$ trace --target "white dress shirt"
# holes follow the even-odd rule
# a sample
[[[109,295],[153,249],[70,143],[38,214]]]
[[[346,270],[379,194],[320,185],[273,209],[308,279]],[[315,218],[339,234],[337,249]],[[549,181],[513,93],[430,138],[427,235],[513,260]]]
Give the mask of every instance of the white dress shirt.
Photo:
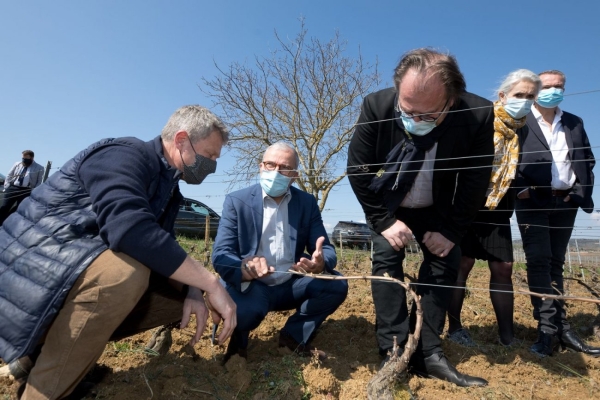
[[[561,117],[563,113],[561,109],[557,107],[555,116],[551,127],[545,122],[541,114],[536,107],[532,107],[532,112],[540,127],[549,146],[552,156],[552,167],[551,165],[552,179],[551,184],[553,189],[564,190],[572,188],[576,181],[576,177],[572,168],[564,129],[561,121]]]
[[[268,267],[273,266],[276,271],[287,272],[294,263],[294,250],[292,250],[288,214],[288,205],[291,198],[291,194],[289,189],[279,204],[272,198],[267,195],[263,189],[263,225],[262,234],[257,253],[258,256],[265,257]],[[264,283],[270,286],[281,284],[291,278],[291,274],[279,273],[274,273],[265,277],[258,278]]]
[[[7,175],[4,184],[4,191],[11,185],[15,186],[28,187],[32,189],[38,186],[42,183],[44,168],[40,165],[34,162],[29,167],[25,167],[20,160],[12,166]],[[17,186],[17,181],[23,172],[25,173],[22,183]]]
[[[432,148],[425,152],[424,161],[422,166],[416,177],[412,187],[405,197],[399,207],[412,208],[423,208],[433,205],[432,190],[432,186],[434,166],[438,143],[436,142]]]

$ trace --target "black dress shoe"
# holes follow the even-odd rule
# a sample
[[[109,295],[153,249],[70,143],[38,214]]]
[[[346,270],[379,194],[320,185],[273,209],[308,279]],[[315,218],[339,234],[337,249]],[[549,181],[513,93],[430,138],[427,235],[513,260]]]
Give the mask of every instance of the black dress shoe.
[[[239,344],[240,338],[240,334],[238,331],[234,330],[230,338],[228,346],[226,352],[222,361],[221,360],[221,365],[225,365],[230,358],[237,353],[241,357],[247,359],[247,348],[241,348]]]
[[[279,338],[279,347],[286,347],[302,357],[317,357],[321,361],[327,360],[327,354],[323,351],[317,349],[309,344],[301,344],[296,341],[290,334],[283,330],[281,330]]]
[[[559,339],[560,343],[562,349],[568,349],[572,351],[579,352],[595,357],[600,357],[600,348],[596,347],[589,346],[578,337],[571,329],[567,331],[563,332]]]
[[[553,351],[556,346],[556,337],[553,335],[544,332],[540,330],[538,333],[538,338],[536,342],[531,346],[529,350],[533,353],[537,355],[542,358],[552,355]]]
[[[463,374],[456,370],[456,368],[451,364],[443,353],[444,352],[439,352],[428,357],[422,358],[417,355],[413,356],[411,360],[411,373],[424,377],[441,379],[456,384],[457,386],[464,387],[485,386],[489,383],[484,379]]]

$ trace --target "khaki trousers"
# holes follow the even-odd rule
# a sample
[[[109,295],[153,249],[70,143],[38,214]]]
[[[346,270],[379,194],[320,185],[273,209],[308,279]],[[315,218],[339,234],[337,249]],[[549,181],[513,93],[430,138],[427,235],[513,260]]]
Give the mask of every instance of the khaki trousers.
[[[47,333],[39,355],[30,373],[21,399],[27,400],[50,399],[60,399],[71,393],[101,355],[109,339],[117,340],[162,325],[175,322],[181,319],[183,294],[170,287],[167,279],[151,273],[148,268],[125,254],[106,250],[81,274],[70,291],[62,307]]]

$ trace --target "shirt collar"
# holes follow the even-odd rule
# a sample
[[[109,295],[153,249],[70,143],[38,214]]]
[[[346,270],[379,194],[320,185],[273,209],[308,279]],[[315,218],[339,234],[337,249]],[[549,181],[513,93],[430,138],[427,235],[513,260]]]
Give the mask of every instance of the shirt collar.
[[[539,110],[535,106],[531,108],[531,111],[533,115],[536,119],[538,121],[542,120],[543,118]],[[555,120],[558,116],[559,120],[562,117],[563,113],[562,109],[559,108],[561,107],[557,107],[555,111]]]
[[[154,139],[154,143],[155,149],[160,158],[162,162],[165,166],[167,170],[173,172],[173,179],[178,180],[183,176],[183,172],[171,166],[166,159],[164,155],[164,149],[162,143],[162,138],[160,135]]]
[[[281,204],[285,203],[283,202],[288,202],[291,197],[291,194],[289,186],[288,189],[280,203]],[[264,190],[264,189],[261,188],[262,193],[263,203],[268,198],[274,200],[272,197],[268,196]]]

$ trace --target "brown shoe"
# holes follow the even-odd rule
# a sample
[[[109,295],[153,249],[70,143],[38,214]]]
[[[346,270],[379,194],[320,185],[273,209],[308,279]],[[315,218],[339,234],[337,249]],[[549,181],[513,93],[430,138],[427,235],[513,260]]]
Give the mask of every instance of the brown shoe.
[[[279,347],[286,347],[297,354],[302,357],[312,357],[316,356],[321,361],[327,360],[327,354],[323,351],[317,349],[309,344],[300,344],[290,335],[285,331],[281,330],[279,337]]]

